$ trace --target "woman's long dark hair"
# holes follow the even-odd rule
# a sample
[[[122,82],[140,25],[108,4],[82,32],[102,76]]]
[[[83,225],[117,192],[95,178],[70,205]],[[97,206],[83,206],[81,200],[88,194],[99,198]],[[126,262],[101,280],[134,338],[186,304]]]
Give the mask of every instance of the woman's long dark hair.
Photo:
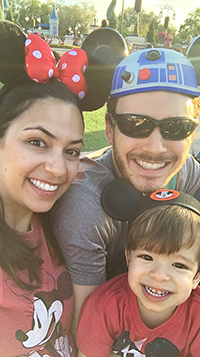
[[[38,267],[43,263],[40,258],[36,256],[34,252],[36,248],[29,247],[24,240],[22,235],[18,234],[6,224],[4,217],[3,203],[1,199],[0,230],[0,265],[23,290],[31,290],[40,285],[40,280],[37,271]],[[67,103],[71,103],[77,107],[81,113],[79,100],[74,94],[70,92],[64,84],[58,81],[52,80],[45,84],[41,84],[35,83],[25,78],[25,81],[14,87],[6,93],[5,89],[1,93],[0,116],[0,140],[3,138],[11,123],[20,115],[39,99],[54,98]],[[50,254],[55,256],[59,264],[65,262],[55,239],[52,234],[48,217],[48,213],[44,214],[38,214],[38,216],[42,225],[46,240],[49,248]],[[30,280],[30,284],[25,282],[19,277],[19,272],[25,270],[27,268]],[[59,112],[58,114],[58,126],[59,124]]]

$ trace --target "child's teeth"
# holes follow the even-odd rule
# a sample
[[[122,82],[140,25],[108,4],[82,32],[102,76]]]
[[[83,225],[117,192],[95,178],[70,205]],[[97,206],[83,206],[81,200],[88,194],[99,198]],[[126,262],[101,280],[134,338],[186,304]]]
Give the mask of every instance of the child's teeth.
[[[159,290],[157,290],[153,288],[146,286],[145,288],[148,293],[154,296],[160,297],[163,296],[167,295],[169,292],[167,291],[163,292]]]

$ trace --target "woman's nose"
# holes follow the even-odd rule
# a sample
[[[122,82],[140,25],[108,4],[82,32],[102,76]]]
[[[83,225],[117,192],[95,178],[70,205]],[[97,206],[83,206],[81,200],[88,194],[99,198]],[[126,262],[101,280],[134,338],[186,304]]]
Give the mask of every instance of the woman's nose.
[[[66,175],[67,169],[66,159],[64,158],[62,154],[57,155],[53,154],[55,155],[51,155],[46,161],[44,165],[46,171],[50,173],[54,176],[57,177],[61,177]]]

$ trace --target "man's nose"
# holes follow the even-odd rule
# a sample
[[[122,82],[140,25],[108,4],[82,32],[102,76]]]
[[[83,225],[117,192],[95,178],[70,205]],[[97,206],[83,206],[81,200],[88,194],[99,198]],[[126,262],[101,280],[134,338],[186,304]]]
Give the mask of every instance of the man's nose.
[[[160,130],[157,126],[148,137],[141,140],[143,140],[142,147],[144,151],[153,156],[157,156],[166,152],[167,150],[166,143],[166,139],[163,138],[161,134]]]

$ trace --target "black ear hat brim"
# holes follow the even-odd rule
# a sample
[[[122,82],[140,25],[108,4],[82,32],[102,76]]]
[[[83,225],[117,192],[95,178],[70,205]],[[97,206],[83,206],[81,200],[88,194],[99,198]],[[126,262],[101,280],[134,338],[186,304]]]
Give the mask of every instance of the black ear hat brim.
[[[133,204],[131,209],[130,214],[128,219],[129,225],[138,217],[144,212],[148,210],[149,209],[160,206],[169,205],[176,205],[184,207],[196,213],[200,216],[200,202],[197,197],[193,197],[183,192],[180,192],[180,195],[176,198],[174,198],[170,200],[153,200],[149,195],[145,196],[139,201],[135,205]],[[200,188],[198,194],[200,200]]]
[[[5,84],[9,83],[18,78],[22,77],[26,75],[24,68],[25,55],[24,50],[24,45],[26,38],[25,33],[15,24],[9,21],[0,21],[0,81]]]
[[[117,220],[125,221],[127,220],[130,224],[145,211],[154,207],[166,205],[178,205],[186,208],[196,213],[200,216],[200,188],[198,189],[193,197],[183,192],[179,192],[179,196],[175,198],[168,200],[156,200],[151,198],[150,195],[143,196],[142,193],[135,189],[134,186],[123,178],[124,179],[117,179],[109,183],[104,189],[102,193],[101,199],[102,205],[106,213],[113,218]]]
[[[124,221],[128,220],[131,211],[133,206],[142,198],[142,194],[132,186],[129,182],[122,178],[123,179],[117,179],[109,183],[104,189],[102,193],[101,199],[102,205],[106,213],[110,216],[115,219]]]

